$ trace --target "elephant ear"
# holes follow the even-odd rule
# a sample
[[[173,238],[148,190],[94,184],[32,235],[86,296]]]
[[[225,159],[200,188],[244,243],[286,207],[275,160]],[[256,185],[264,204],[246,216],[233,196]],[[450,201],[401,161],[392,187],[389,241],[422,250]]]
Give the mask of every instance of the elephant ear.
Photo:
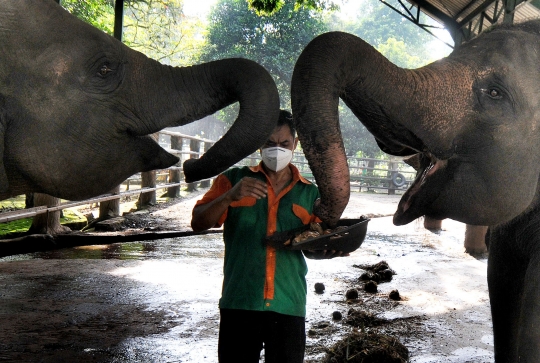
[[[4,163],[4,155],[5,133],[5,125],[0,121],[0,192],[6,192],[7,190],[9,185],[5,168]]]

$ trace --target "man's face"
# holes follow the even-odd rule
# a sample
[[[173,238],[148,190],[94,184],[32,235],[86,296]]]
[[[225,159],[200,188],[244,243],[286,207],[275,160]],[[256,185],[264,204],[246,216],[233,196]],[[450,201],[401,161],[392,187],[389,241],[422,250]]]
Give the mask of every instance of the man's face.
[[[273,132],[269,138],[261,148],[262,149],[272,147],[279,147],[287,149],[294,151],[296,149],[298,138],[294,138],[288,125],[283,125],[275,128]]]

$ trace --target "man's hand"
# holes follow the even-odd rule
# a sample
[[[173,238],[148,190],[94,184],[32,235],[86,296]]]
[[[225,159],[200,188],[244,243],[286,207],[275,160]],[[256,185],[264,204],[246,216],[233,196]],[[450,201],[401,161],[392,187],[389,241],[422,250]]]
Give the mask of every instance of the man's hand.
[[[304,250],[303,252],[306,258],[319,260],[322,259],[331,259],[337,257],[344,257],[349,256],[349,253],[346,253],[342,251],[330,250]]]
[[[258,179],[249,177],[245,177],[240,181],[228,192],[228,196],[231,201],[238,201],[245,197],[253,197],[259,199],[266,197],[267,193],[267,188],[266,183]]]

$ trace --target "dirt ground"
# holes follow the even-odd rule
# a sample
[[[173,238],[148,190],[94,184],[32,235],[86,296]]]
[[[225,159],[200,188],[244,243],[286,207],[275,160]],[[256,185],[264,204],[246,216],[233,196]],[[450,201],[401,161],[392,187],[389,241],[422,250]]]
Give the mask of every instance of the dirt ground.
[[[220,233],[206,235],[72,248],[0,258],[0,362],[216,362],[217,336],[219,317],[217,307],[220,292],[223,249]],[[493,347],[486,279],[486,259],[476,259],[464,253],[463,245],[464,225],[453,221],[443,221],[443,231],[435,233],[424,230],[420,221],[401,227],[392,226],[391,218],[400,197],[381,194],[353,193],[343,218],[356,218],[363,214],[371,217],[366,238],[362,246],[348,257],[324,261],[308,260],[308,301],[306,322],[307,334],[306,362],[338,362],[338,343],[350,334],[382,334],[398,341],[407,348],[410,362],[466,362],[477,363],[493,361]],[[204,190],[177,201],[163,204],[129,215],[132,231],[188,231],[191,209]],[[361,277],[367,267],[384,260],[395,273],[390,281],[378,283],[377,292],[366,292]],[[389,299],[389,293],[399,290],[401,301]],[[315,291],[315,284],[324,284],[324,292]]]

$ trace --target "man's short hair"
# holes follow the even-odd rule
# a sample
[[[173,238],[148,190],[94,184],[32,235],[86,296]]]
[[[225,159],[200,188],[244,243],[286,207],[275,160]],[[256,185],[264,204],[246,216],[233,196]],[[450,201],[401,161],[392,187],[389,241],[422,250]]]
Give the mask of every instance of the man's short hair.
[[[278,127],[285,125],[289,126],[293,138],[296,137],[296,131],[294,122],[292,114],[288,111],[284,110],[280,110],[277,126]]]

